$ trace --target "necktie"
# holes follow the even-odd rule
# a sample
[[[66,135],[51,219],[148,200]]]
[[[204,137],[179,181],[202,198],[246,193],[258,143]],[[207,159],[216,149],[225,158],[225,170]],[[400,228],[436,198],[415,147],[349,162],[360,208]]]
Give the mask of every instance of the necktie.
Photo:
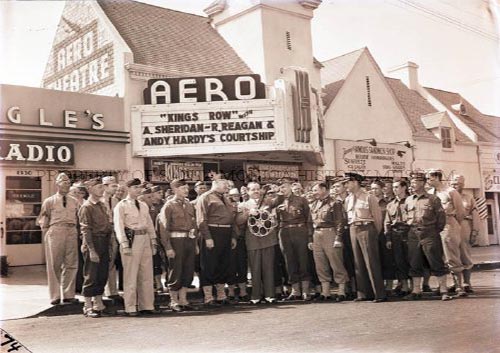
[[[401,205],[405,203],[404,202],[402,198],[401,200],[398,201],[398,205],[396,215],[396,222],[402,222],[402,214]]]
[[[138,200],[135,200],[135,205],[136,207],[139,211],[140,213],[140,205]]]
[[[110,210],[114,209],[112,207],[112,198],[111,197],[108,199],[109,205]]]
[[[67,199],[66,195],[63,195],[63,201],[62,201],[63,203],[63,207],[66,208],[67,203]]]

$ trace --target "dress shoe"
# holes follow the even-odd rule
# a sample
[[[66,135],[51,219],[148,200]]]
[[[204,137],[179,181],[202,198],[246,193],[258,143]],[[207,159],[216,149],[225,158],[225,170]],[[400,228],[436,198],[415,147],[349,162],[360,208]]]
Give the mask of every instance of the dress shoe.
[[[63,299],[63,303],[74,304],[80,303],[78,302],[80,301],[76,298],[65,298],[67,299]]]
[[[251,299],[250,302],[252,305],[256,305],[260,303],[262,301],[259,299]]]
[[[117,313],[119,315],[121,315],[129,317],[138,317],[139,315],[139,313],[134,311],[135,312],[127,312],[124,310],[118,310]]]
[[[441,299],[443,301],[448,301],[453,299],[453,297],[447,294],[442,294]]]
[[[170,309],[175,312],[182,312],[184,311],[181,305],[180,305],[176,303],[177,304],[174,304],[170,305]]]
[[[383,297],[385,298],[377,298],[373,300],[372,299],[372,303],[377,303],[386,302],[388,301],[387,297]]]
[[[449,294],[450,293],[456,293],[457,289],[458,288],[454,285],[451,286],[447,288]]]
[[[289,296],[284,298],[283,300],[286,301],[290,301],[301,300],[302,298],[302,297],[298,295],[290,294]]]
[[[302,300],[307,301],[311,301],[312,299],[311,295],[307,294],[308,293],[303,293],[302,296]]]
[[[407,295],[403,297],[403,300],[418,300],[422,298],[422,294],[420,293],[416,293],[412,292]]]
[[[353,301],[354,302],[359,302],[366,301],[369,299],[365,298],[356,297]]]
[[[456,291],[457,296],[460,297],[467,297],[468,295],[468,294],[464,289],[460,288],[459,287]]]
[[[197,286],[190,284],[192,285],[188,285],[187,288],[190,289],[195,289],[196,287]]]
[[[245,296],[240,296],[239,299],[240,302],[248,302],[250,299],[249,295],[243,295]]]
[[[211,300],[209,301],[204,303],[204,306],[209,307],[220,307],[220,303],[219,305],[215,300]]]
[[[347,299],[345,295],[337,295],[335,299],[337,303],[338,302],[341,302],[346,300]]]
[[[271,304],[275,304],[277,302],[276,298],[272,297],[266,297],[265,300],[266,303]]]
[[[423,285],[422,288],[422,292],[429,293],[433,292],[433,291],[429,285]]]
[[[217,300],[217,303],[224,306],[225,305],[229,305],[231,304],[230,300],[226,299],[221,299],[223,300]]]
[[[101,313],[98,311],[96,311],[91,309],[89,310],[85,310],[84,312],[84,316],[90,318],[97,318],[101,317]]]
[[[185,311],[195,311],[196,309],[195,307],[189,304],[184,304],[186,305],[181,305],[182,310]]]
[[[321,295],[320,293],[315,293],[311,296],[312,300],[316,300],[317,299],[322,296]]]
[[[60,299],[57,299],[53,300],[49,303],[52,305],[58,305],[62,302],[61,301]]]
[[[468,286],[464,286],[463,288],[465,292],[470,294],[473,293],[474,293],[474,291],[471,286],[467,285]]]
[[[325,301],[329,301],[332,300],[331,296],[327,296],[320,294],[322,295],[320,295],[316,298],[312,299],[315,301],[319,301],[321,302]]]

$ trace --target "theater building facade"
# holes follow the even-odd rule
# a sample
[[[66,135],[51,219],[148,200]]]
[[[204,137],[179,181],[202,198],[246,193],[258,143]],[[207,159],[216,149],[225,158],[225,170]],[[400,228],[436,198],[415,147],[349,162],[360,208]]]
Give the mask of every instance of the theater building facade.
[[[118,175],[128,170],[125,161],[125,147],[129,142],[129,133],[124,129],[123,116],[123,99],[117,98],[8,85],[0,85],[0,173],[0,218],[1,256],[8,256],[8,261],[11,266],[38,264],[44,263],[44,253],[41,231],[35,222],[40,210],[42,201],[56,191],[54,182],[56,174],[63,170],[75,181],[93,176],[108,174]]]
[[[320,91],[320,63],[313,58],[310,23],[314,10],[321,1],[272,2],[236,1],[215,1],[205,11],[208,17],[194,15],[136,2],[135,1],[67,1],[53,44],[42,85],[47,88],[123,97],[125,129],[131,133],[131,144],[126,147],[125,159],[128,171],[155,183],[167,183],[174,178],[182,177],[193,183],[199,180],[209,180],[216,172],[223,172],[238,186],[249,180],[271,181],[286,175],[311,181],[324,163],[320,133],[322,121]]]

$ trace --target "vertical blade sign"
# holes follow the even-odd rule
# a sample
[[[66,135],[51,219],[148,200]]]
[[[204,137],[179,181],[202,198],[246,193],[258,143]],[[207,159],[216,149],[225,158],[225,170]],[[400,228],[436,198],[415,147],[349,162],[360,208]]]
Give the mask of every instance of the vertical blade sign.
[[[295,141],[297,142],[310,143],[310,133],[312,129],[310,106],[310,94],[308,73],[304,71],[295,70],[295,78],[296,84],[292,91],[293,93],[293,107],[294,117]]]

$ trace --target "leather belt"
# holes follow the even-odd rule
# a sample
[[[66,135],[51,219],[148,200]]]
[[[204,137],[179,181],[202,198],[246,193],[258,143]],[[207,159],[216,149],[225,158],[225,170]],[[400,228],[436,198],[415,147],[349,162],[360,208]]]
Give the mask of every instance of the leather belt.
[[[314,226],[315,229],[330,229],[334,228],[334,226]]]
[[[57,224],[53,224],[50,226],[65,227],[74,227],[77,225],[73,223],[55,223]]]
[[[303,223],[300,223],[296,224],[292,224],[280,225],[280,228],[292,228],[303,227],[307,226]]]
[[[231,225],[214,224],[208,224],[209,227],[227,228],[231,228]]]
[[[169,233],[171,238],[182,238],[190,236],[188,231],[172,231]]]
[[[355,221],[349,224],[352,226],[364,226],[369,225],[374,223],[371,221]]]
[[[147,230],[143,229],[141,230],[134,230],[134,235],[142,235],[147,234]]]

